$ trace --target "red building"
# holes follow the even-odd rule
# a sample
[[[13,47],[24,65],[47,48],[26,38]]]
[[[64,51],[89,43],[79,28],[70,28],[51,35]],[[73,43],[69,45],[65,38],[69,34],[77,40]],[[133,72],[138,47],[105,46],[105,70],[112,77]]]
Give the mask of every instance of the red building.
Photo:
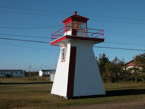
[[[128,68],[133,68],[135,64],[134,63],[135,60],[134,59],[126,63],[126,70],[130,69]]]

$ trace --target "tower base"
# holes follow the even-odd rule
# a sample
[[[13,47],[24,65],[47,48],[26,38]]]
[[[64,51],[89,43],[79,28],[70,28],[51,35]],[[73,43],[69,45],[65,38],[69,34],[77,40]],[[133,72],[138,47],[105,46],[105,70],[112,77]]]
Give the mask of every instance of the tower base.
[[[95,57],[92,47],[93,47],[94,42],[90,41],[84,41],[80,40],[78,41],[70,41],[72,42],[65,45],[60,46],[61,51],[60,52],[59,58],[55,75],[54,82],[52,87],[51,94],[62,96],[69,99],[70,98],[90,97],[91,97],[99,95],[105,95],[105,91],[101,77],[97,63]],[[66,51],[65,56],[65,60],[62,61],[62,55],[64,51],[63,50],[64,46]]]

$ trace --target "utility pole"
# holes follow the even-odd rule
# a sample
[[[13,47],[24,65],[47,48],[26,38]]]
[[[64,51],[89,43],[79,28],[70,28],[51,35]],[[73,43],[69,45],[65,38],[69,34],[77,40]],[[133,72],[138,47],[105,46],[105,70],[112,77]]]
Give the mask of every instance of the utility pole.
[[[29,63],[29,65],[29,78],[30,76],[30,69],[31,67]]]

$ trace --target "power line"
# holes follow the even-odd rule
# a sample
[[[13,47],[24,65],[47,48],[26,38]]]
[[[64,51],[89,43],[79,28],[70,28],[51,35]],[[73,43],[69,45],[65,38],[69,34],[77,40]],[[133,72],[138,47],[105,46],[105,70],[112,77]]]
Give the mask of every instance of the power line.
[[[123,48],[119,48],[115,47],[117,48],[113,47],[105,47],[99,46],[95,46],[93,47],[102,48],[111,49],[124,50],[128,50],[141,51],[145,51],[145,50],[141,49],[137,49]],[[22,41],[30,42],[43,43],[51,43],[49,42],[40,41],[28,40],[24,40],[18,39],[4,38],[0,38],[1,39],[9,40]]]
[[[9,40],[22,41],[34,42],[45,43],[51,43],[49,42],[40,41],[30,40],[16,39],[8,38],[0,38],[1,39]],[[49,37],[45,37],[31,36],[20,35],[8,34],[0,34],[0,35],[4,35],[17,36],[27,37],[40,38],[51,38]],[[127,43],[113,42],[105,42],[105,43],[118,44],[132,45],[145,46],[145,45],[141,44],[133,44]]]
[[[14,36],[25,37],[38,38],[49,38],[51,37],[47,37],[35,36],[23,35],[11,34],[6,34],[0,33],[0,35],[9,36]]]
[[[103,47],[99,46],[95,46],[93,47],[102,48],[111,49],[124,50],[128,50],[141,51],[145,51],[145,50],[141,49],[136,49],[124,48],[111,47]]]
[[[1,19],[0,23],[6,24],[17,25],[24,25],[31,26],[29,25],[33,26],[39,26],[37,25],[41,26],[39,25],[43,26],[48,27],[48,25],[36,24],[28,23],[24,23],[20,22],[22,23],[18,22],[15,22],[11,21],[13,22],[9,21],[2,21]],[[38,28],[40,27],[36,27]]]
[[[17,9],[22,10],[36,11],[35,12],[37,11],[38,13],[38,11],[43,12],[48,12],[51,13],[49,12],[53,13],[55,12],[56,13],[69,13],[71,12],[62,11],[58,10],[60,11],[56,10],[50,10],[42,9],[38,8],[40,9],[32,8],[28,8],[15,6],[8,6],[0,5],[2,9],[3,8],[10,9],[14,9],[19,10]]]
[[[72,12],[64,11],[52,10],[42,9],[38,8],[40,9],[32,8],[28,8],[16,6],[7,6],[1,5],[0,4],[1,8],[10,9],[14,9],[18,10],[16,9],[22,10],[26,10],[33,11],[37,12],[35,11],[39,12],[37,11],[44,12],[48,12],[51,13],[49,12],[55,13],[53,12],[58,13],[62,13],[60,14],[66,13],[70,13]],[[103,18],[108,18],[109,16],[112,20],[112,18],[119,19],[117,18],[125,20],[123,19],[127,20],[125,19],[131,20],[144,21],[145,21],[145,19],[138,19],[123,17],[112,16],[108,15],[110,16],[106,15],[99,15],[101,14],[97,15],[99,14],[86,13],[82,13],[82,14],[93,15],[91,16],[96,16],[96,15]]]
[[[103,21],[108,22],[112,22],[119,23],[123,23],[134,24],[138,24],[145,25],[145,23],[137,23],[129,22],[117,21],[112,21],[106,20],[102,20],[90,19],[93,20],[97,21],[101,21],[105,22]]]
[[[12,27],[0,27],[1,28],[2,28],[15,29],[40,29],[49,28],[61,26],[63,25],[57,25],[55,26],[42,27],[32,28],[20,28],[16,27],[18,28]]]
[[[142,36],[128,36],[131,35],[130,33],[123,33],[123,32],[105,31],[105,34],[108,34],[108,35],[121,35],[121,36],[127,36],[127,37],[140,37],[140,38],[145,38],[145,37],[142,37]],[[63,26],[63,25],[56,25],[56,26],[37,27],[37,28],[15,28],[15,27],[0,27],[0,28],[9,28],[9,29],[41,29],[41,28],[43,29],[43,28],[52,28],[52,27],[59,27],[59,26]],[[145,34],[132,34],[132,35],[145,35]],[[112,34],[108,34],[108,32],[110,33],[112,33]],[[113,34],[113,33],[117,33],[117,34]],[[121,34],[118,34],[118,33],[121,33]],[[124,34],[126,34],[124,35]],[[107,32],[107,33],[106,33]],[[123,34],[122,33],[123,33]],[[128,34],[128,35],[127,35]]]
[[[139,35],[145,35],[145,34],[139,34],[135,36],[131,36],[131,34],[129,35],[119,34],[111,34],[105,33],[105,35],[112,35],[113,37],[113,35],[117,36],[115,35],[120,36],[132,37],[141,38],[145,38],[145,37]],[[132,34],[132,35],[136,35],[134,34]]]
[[[58,50],[56,49],[50,49],[40,48],[30,47],[17,45],[11,44],[0,42],[0,44],[3,44],[13,46],[26,48],[36,49],[45,50]]]
[[[55,17],[59,18],[58,17],[64,18],[64,16],[60,16],[46,15],[41,14],[27,13],[16,12],[4,11],[0,11],[1,12],[11,13],[20,14],[30,15],[43,16]],[[113,21],[103,20],[99,20],[93,19],[91,20],[100,21],[110,22],[123,23],[136,24],[138,24],[145,25],[144,23],[139,23],[127,22]]]
[[[114,42],[104,42],[106,43],[117,44],[121,44],[130,45],[134,45],[145,46],[145,45],[141,44],[134,44],[126,43]]]
[[[47,37],[35,36],[22,35],[10,34],[6,34],[0,33],[0,35],[9,36],[14,36],[25,37],[38,38],[49,38],[50,40],[50,37]],[[145,46],[144,44],[135,44],[127,43],[113,42],[105,42],[105,43],[118,44],[132,45],[143,46]]]
[[[119,32],[109,31],[105,31],[105,34],[110,35],[116,35],[121,36],[134,37],[141,38],[145,38],[144,36],[140,36],[142,35],[145,35],[145,34],[133,33],[132,34],[130,33]],[[136,36],[133,36],[134,35]]]
[[[60,17],[64,18],[64,16],[58,16],[48,15],[40,14],[28,13],[15,12],[9,11],[0,11],[1,12],[11,13],[18,14],[31,15],[39,16],[52,17]]]
[[[131,21],[129,20],[136,21],[145,21],[145,19],[139,19],[133,18],[121,17],[112,16],[108,15],[110,16],[106,15],[100,15],[94,14],[90,13],[92,14],[88,13],[90,14],[87,13],[87,15],[92,15],[93,17],[96,16],[104,18],[107,18],[108,20],[108,17],[112,19],[119,19],[123,20],[127,20]],[[85,12],[84,14],[86,14]]]
[[[127,36],[127,37],[140,37],[140,38],[145,38],[145,37],[141,37],[141,36],[128,36],[127,34],[131,35],[130,33],[124,33],[124,32],[116,32],[116,31],[114,32],[114,31],[105,31],[105,34],[108,34],[108,35],[114,35],[114,34],[108,34],[108,33],[117,33],[117,35]],[[6,23],[7,24],[21,25],[21,24],[23,25],[27,23],[19,23],[19,22],[5,22],[5,21],[0,21],[1,23]],[[37,28],[34,28],[34,29],[37,29],[38,28],[39,29],[39,28],[47,28],[48,26],[45,26],[45,27],[37,27]],[[134,33],[134,34],[132,34],[132,35],[145,35],[145,34],[138,34],[137,32],[136,34]],[[0,28],[12,28],[13,29],[14,28],[15,29],[14,27],[0,27]],[[64,26],[64,25],[56,25],[56,28],[57,26]],[[31,25],[39,25],[39,24],[31,24]],[[31,28],[26,28],[26,29],[31,29]],[[26,25],[30,25],[30,23]],[[52,26],[52,27],[55,27],[55,26]],[[19,28],[16,28],[16,29],[19,29]],[[20,29],[23,29],[23,28],[20,28]],[[118,33],[120,33],[118,34]],[[51,26],[50,26],[51,27]],[[24,28],[25,29],[25,28]],[[33,28],[32,29],[33,29]],[[116,34],[115,34],[116,35]],[[125,35],[124,35],[125,34]]]
[[[30,40],[16,39],[8,38],[1,38],[0,36],[0,39],[8,40],[21,41],[32,42],[43,43],[47,43],[48,45],[49,42],[40,41]]]

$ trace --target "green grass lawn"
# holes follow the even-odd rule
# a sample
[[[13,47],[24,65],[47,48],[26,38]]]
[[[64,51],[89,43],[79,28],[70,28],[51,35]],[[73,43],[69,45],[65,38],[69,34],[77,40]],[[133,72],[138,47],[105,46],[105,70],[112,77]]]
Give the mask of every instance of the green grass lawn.
[[[24,77],[22,78],[0,78],[0,82],[3,83],[8,83],[6,84],[0,84],[0,109],[13,109],[17,108],[26,109],[32,109],[36,108],[47,109],[52,107],[53,108],[64,107],[77,106],[94,104],[107,103],[115,102],[120,101],[128,101],[133,99],[137,99],[143,97],[145,97],[145,84],[141,83],[136,83],[138,84],[132,83],[120,83],[108,84],[104,84],[104,85],[106,92],[106,96],[100,96],[92,98],[78,99],[73,99],[67,100],[58,96],[52,95],[50,93],[52,85],[53,84],[46,79],[40,78],[36,80],[37,79],[29,79]],[[40,82],[48,82],[45,84],[7,84],[10,83],[18,83]]]
[[[50,78],[49,80],[50,77],[49,76],[47,77],[18,77],[4,78],[0,78],[0,83],[20,83],[33,82],[49,82]]]

